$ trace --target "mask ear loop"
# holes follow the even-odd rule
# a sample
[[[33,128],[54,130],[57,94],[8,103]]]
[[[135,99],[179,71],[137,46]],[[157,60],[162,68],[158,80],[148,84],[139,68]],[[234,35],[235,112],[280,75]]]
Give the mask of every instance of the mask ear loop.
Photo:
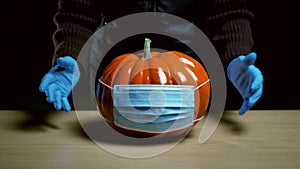
[[[110,86],[106,84],[102,81],[101,80],[99,77],[98,81],[105,86],[113,90],[113,87]],[[106,118],[100,113],[101,118],[103,118],[106,122],[113,123],[114,121],[109,120]],[[99,110],[98,109],[98,111],[99,111]]]
[[[194,89],[195,91],[202,87],[203,86],[210,82],[210,79],[207,80],[198,86]],[[111,89],[112,89],[114,88],[108,85],[102,81],[100,80],[102,79],[98,79],[99,82],[105,86]]]
[[[105,86],[111,89],[112,89],[114,88],[108,85],[102,81],[100,80],[102,79],[98,79],[99,82]]]
[[[198,90],[199,89],[205,85],[210,82],[210,79],[207,80],[195,88],[194,91]],[[195,123],[203,119],[204,117],[205,116],[201,116],[201,117],[194,120],[193,119],[193,123]]]
[[[210,82],[210,79],[207,80],[198,86],[194,89],[195,91],[202,87],[203,86]]]

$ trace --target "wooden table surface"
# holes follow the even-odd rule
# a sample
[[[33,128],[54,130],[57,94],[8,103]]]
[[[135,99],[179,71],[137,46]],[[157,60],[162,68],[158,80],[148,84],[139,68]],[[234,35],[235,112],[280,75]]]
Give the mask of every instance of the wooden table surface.
[[[95,168],[100,169],[182,169],[221,169],[225,168],[236,169],[250,168],[253,169],[300,169],[300,110],[264,110],[251,111],[242,116],[237,115],[237,111],[226,111],[217,129],[211,138],[203,144],[198,144],[198,139],[201,128],[205,120],[200,121],[186,138],[185,138],[176,146],[167,152],[157,156],[146,158],[137,159],[121,157],[104,150],[95,144],[84,132],[77,118],[76,113],[31,111],[12,111],[0,110],[0,168],[7,169],[74,169],[91,169]]]

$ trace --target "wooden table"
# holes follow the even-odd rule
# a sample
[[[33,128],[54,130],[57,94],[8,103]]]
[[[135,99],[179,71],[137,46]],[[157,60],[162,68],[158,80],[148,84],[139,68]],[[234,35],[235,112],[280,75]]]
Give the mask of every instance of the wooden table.
[[[215,169],[221,169],[225,168],[238,169],[248,168],[255,169],[300,169],[300,110],[280,110],[252,111],[242,116],[238,116],[236,111],[226,111],[219,126],[211,138],[203,144],[198,143],[199,134],[204,121],[200,121],[186,138],[185,138],[176,146],[167,152],[160,155],[148,158],[137,159],[121,157],[106,151],[99,147],[86,135],[80,125],[75,112],[68,113],[62,112],[22,111],[12,111],[0,110],[0,169],[61,169],[71,169],[75,168],[82,169],[91,169],[95,168],[100,169],[145,169],[149,168],[154,169]]]

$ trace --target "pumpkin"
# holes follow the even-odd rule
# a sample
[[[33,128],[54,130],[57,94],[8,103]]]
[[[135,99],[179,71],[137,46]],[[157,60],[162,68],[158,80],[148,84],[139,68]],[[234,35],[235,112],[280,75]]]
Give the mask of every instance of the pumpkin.
[[[106,119],[107,123],[120,133],[134,137],[148,137],[156,135],[158,134],[125,129],[114,124],[112,90],[111,86],[125,84],[149,84],[172,85],[192,85],[196,88],[208,80],[208,76],[203,66],[197,61],[191,57],[183,53],[177,51],[155,52],[156,51],[150,52],[150,39],[146,38],[144,45],[144,51],[136,54],[124,54],[113,59],[104,70],[100,78],[102,83],[98,82],[96,94],[98,107],[102,116]],[[201,118],[205,113],[209,104],[210,94],[210,84],[208,83],[195,91],[194,96],[195,105],[194,106],[194,120]],[[175,131],[168,132],[159,134],[175,136],[179,135],[188,131],[198,122],[196,121],[189,127]]]

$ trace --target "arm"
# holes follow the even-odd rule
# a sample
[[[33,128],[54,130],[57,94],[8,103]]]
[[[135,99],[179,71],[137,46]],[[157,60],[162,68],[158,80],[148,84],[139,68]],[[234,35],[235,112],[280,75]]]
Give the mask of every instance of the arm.
[[[96,29],[97,26],[100,19],[100,14],[98,14],[94,8],[95,6],[93,0],[59,0],[58,7],[58,11],[54,17],[54,21],[58,29],[53,33],[53,39],[55,50],[53,57],[53,66],[50,70],[42,79],[39,89],[41,92],[45,92],[46,96],[46,100],[50,103],[53,103],[55,108],[59,110],[63,108],[68,112],[72,109],[67,99],[71,92],[74,87],[78,81],[80,76],[80,71],[76,59],[81,49],[86,42]]]
[[[54,17],[54,21],[57,27],[57,28],[53,35],[53,41],[55,48],[53,59],[53,65],[55,64],[58,57],[67,55],[71,56],[76,59],[81,49],[90,36],[94,33],[99,23],[100,17],[101,16],[96,9],[96,5],[95,5],[93,0],[59,0],[58,5],[58,10]]]
[[[253,14],[247,7],[245,0],[209,0],[210,2],[207,13],[206,18],[207,23],[207,27],[210,31],[208,35],[217,49],[220,56],[223,62],[225,67],[235,58],[240,55],[245,55],[250,53],[254,44],[252,34],[251,27],[250,23],[253,18]]]
[[[227,67],[227,76],[228,78],[239,92],[244,100],[243,104],[239,110],[239,114],[242,115],[254,105],[262,95],[263,81],[263,77],[261,71],[256,67],[254,65],[256,58],[256,53],[251,52],[254,43],[253,42],[252,33],[250,23],[253,18],[253,14],[248,9],[245,0],[215,0],[210,9],[209,15],[207,16],[207,20],[211,28],[215,31],[210,35],[213,42],[221,57],[224,66]]]

